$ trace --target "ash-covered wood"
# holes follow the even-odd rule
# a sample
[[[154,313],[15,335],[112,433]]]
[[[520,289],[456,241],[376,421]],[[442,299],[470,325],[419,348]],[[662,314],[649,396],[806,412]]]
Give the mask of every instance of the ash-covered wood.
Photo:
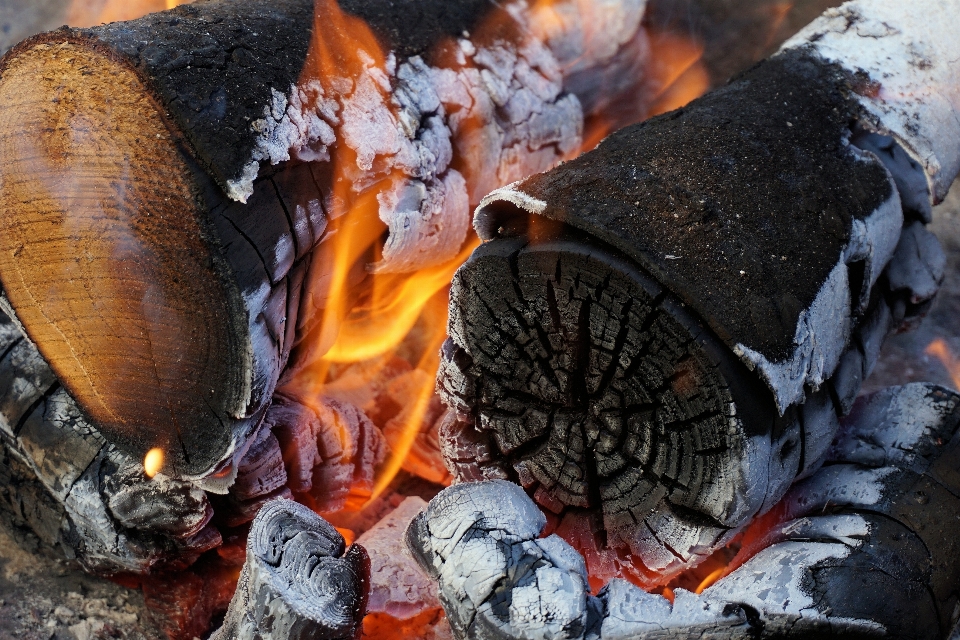
[[[186,567],[202,553],[221,544],[220,533],[209,524],[213,512],[205,493],[196,485],[160,475],[148,479],[142,464],[114,448],[92,427],[35,348],[5,315],[0,314],[0,441],[0,471],[3,489],[2,505],[18,523],[27,525],[47,544],[60,547],[67,557],[78,561],[89,571],[101,574],[138,573]]]
[[[295,493],[308,494],[313,498],[313,505],[320,511],[331,512],[342,509],[351,491],[369,495],[373,488],[375,468],[386,458],[387,448],[383,435],[362,411],[347,403],[325,398],[298,401],[284,396],[277,396],[267,414],[266,423],[279,442],[287,479],[286,486]]]
[[[355,544],[346,549],[342,536],[329,524],[304,506],[289,500],[278,500],[267,503],[252,524],[248,539],[247,556],[236,592],[222,626],[212,637],[216,640],[252,640],[258,638],[281,638],[294,640],[359,638],[362,618],[365,614],[370,566],[366,550]]]
[[[844,423],[822,469],[793,487],[776,509],[746,532],[740,552],[724,577],[698,595],[677,587],[672,601],[617,578],[592,597],[586,583],[582,560],[570,546],[555,537],[537,538],[546,521],[518,486],[498,480],[464,484],[442,491],[408,530],[407,540],[426,571],[438,580],[442,600],[457,638],[490,639],[541,637],[586,638],[774,638],[947,638],[954,630],[960,564],[957,560],[958,456],[960,449],[960,395],[932,385],[915,384],[892,388],[861,400]]]
[[[217,0],[183,6],[129,22],[41,34],[15,47],[0,64],[0,143],[4,156],[2,201],[9,214],[0,226],[0,276],[14,312],[59,378],[108,440],[137,459],[156,446],[166,450],[167,473],[203,479],[207,490],[224,493],[284,371],[292,378],[331,346],[318,339],[331,261],[327,217],[333,213],[331,153],[351,158],[336,168],[352,184],[340,198],[348,200],[389,177],[394,185],[380,195],[378,216],[388,231],[378,270],[406,271],[452,259],[468,233],[470,205],[491,189],[556,164],[580,148],[584,115],[601,115],[608,101],[592,99],[597,77],[609,78],[615,96],[644,59],[643,1],[626,0],[594,6],[565,0],[554,8],[571,19],[559,33],[534,20],[528,5],[478,2],[344,3],[345,17],[366,20],[383,51],[358,51],[360,34],[322,29],[340,14],[335,3],[309,0]],[[350,49],[332,53],[342,63],[325,77],[319,50],[345,35]],[[584,31],[581,19],[598,10],[610,29]]]
[[[579,638],[596,623],[599,613],[596,599],[588,596],[586,571],[582,558],[556,535],[541,539],[539,535],[547,521],[518,485],[503,481],[457,484],[441,492],[411,524],[406,533],[407,544],[425,571],[438,581],[440,597],[455,635],[459,638],[504,638],[521,637],[527,629],[536,629],[544,638]]]
[[[438,379],[439,388],[452,413],[444,427],[447,463],[458,479],[509,478],[522,484],[539,505],[570,521],[598,517],[604,533],[588,563],[625,567],[633,581],[648,586],[701,561],[782,497],[793,481],[816,471],[890,329],[905,327],[922,315],[943,279],[944,257],[934,237],[924,229],[926,169],[885,133],[876,131],[859,100],[857,77],[800,47],[786,50],[683,109],[613,133],[595,150],[548,172],[495,191],[479,206],[474,223],[484,243],[456,274],[451,294],[449,333]],[[907,191],[906,223],[899,191]]]

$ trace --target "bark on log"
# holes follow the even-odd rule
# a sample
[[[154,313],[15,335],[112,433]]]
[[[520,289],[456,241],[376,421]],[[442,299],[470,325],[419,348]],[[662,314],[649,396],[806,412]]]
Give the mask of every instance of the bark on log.
[[[7,317],[0,312],[0,483],[3,493],[2,505],[17,523],[27,525],[47,544],[60,547],[68,558],[76,560],[89,571],[104,575],[127,573],[145,574],[160,569],[179,569],[192,563],[201,553],[220,544],[220,534],[209,523],[212,513],[206,494],[195,485],[158,475],[152,479],[145,476],[142,464],[110,446],[90,424],[60,384],[38,352]]]
[[[705,638],[947,638],[956,632],[960,563],[957,552],[958,466],[960,455],[960,394],[932,385],[916,384],[884,390],[860,401],[844,424],[823,468],[795,486],[764,522],[755,524],[727,575],[698,595],[676,588],[673,602],[621,580],[614,580],[595,596],[590,595],[582,558],[557,536],[537,537],[546,520],[520,488],[504,481],[465,483],[442,491],[408,529],[407,542],[425,570],[438,581],[442,601],[457,638],[508,640],[535,637],[607,640],[633,638],[694,639]]]
[[[611,135],[594,151],[543,174],[491,193],[476,211],[475,226],[485,243],[457,273],[451,294],[449,341],[445,344],[438,384],[452,414],[444,431],[454,441],[443,445],[461,479],[510,478],[520,482],[542,506],[558,515],[582,508],[602,512],[605,547],[641,566],[633,578],[640,584],[657,584],[665,576],[696,563],[724,544],[739,527],[777,502],[797,477],[803,477],[818,468],[838,425],[873,365],[884,335],[923,311],[943,278],[944,254],[920,221],[929,216],[923,205],[944,195],[935,189],[919,199],[917,186],[953,178],[953,158],[960,158],[960,134],[950,150],[940,143],[935,151],[947,176],[932,173],[918,138],[905,139],[873,116],[868,102],[881,100],[865,89],[873,81],[894,86],[937,80],[953,82],[944,92],[960,90],[960,80],[943,69],[950,56],[928,60],[932,66],[893,80],[858,76],[850,61],[826,62],[815,50],[796,44],[689,106]],[[899,33],[893,54],[904,41],[918,48],[930,42],[911,17],[881,14]],[[954,114],[952,104],[931,99],[917,111],[921,132]],[[863,39],[854,31],[836,38]]]
[[[296,342],[305,345],[296,361],[302,366],[328,348],[311,335],[324,307],[325,227],[329,211],[330,149],[354,152],[356,166],[341,168],[359,190],[390,176],[402,176],[393,192],[382,194],[380,216],[389,231],[379,269],[404,270],[451,258],[467,234],[470,204],[493,188],[551,166],[579,147],[584,117],[598,114],[610,101],[591,98],[601,84],[612,98],[636,88],[643,76],[629,72],[644,60],[643,0],[604,3],[605,29],[584,31],[580,12],[599,9],[569,0],[556,5],[566,27],[547,33],[520,3],[498,8],[483,0],[404,2],[342,0],[342,8],[368,22],[385,53],[385,68],[362,68],[352,77],[318,77],[310,41],[340,32],[313,30],[331,19],[333,3],[308,0],[211,0],[123,23],[42,34],[16,46],[0,63],[0,147],[4,156],[0,202],[7,213],[0,224],[0,278],[16,315],[60,379],[108,440],[136,458],[155,446],[167,449],[167,472],[196,477],[216,475],[238,461],[262,416]]]
[[[346,549],[342,536],[329,524],[307,508],[289,500],[277,500],[265,505],[254,521],[249,534],[246,559],[235,595],[228,610],[223,626],[210,637],[214,640],[251,640],[262,638],[301,640],[315,639],[326,640],[359,638],[366,606],[370,567],[366,551],[358,544]]]

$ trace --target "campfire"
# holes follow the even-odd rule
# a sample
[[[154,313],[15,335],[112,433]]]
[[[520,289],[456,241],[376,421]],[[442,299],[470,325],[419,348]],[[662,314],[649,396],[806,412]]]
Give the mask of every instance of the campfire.
[[[153,6],[108,2],[71,5],[71,27],[35,35],[0,60],[0,257],[4,472],[14,517],[86,570],[141,589],[158,628],[170,638],[524,638],[822,636],[947,637],[957,623],[956,448],[960,395],[919,383],[859,396],[889,333],[913,329],[929,309],[944,278],[945,255],[927,225],[960,169],[960,81],[951,7],[858,0],[828,11],[754,66],[786,37],[791,5],[763,4],[753,53],[726,53],[669,0],[561,0],[373,2],[358,0],[168,0]],[[926,348],[958,381],[957,359],[942,339]]]

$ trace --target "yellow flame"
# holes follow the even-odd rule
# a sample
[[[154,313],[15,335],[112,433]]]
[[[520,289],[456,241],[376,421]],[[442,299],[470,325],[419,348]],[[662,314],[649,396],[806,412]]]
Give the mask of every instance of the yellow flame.
[[[923,353],[936,357],[946,369],[951,378],[955,388],[960,389],[960,360],[955,356],[945,340],[942,338],[935,338],[926,348]]]
[[[79,27],[88,27],[111,22],[136,19],[148,14],[173,8],[182,4],[192,2],[192,0],[73,0],[66,15],[66,21],[70,26]]]
[[[162,449],[158,448],[154,448],[148,451],[144,459],[144,467],[145,473],[149,478],[153,478],[162,468],[164,461],[164,453]]]
[[[720,567],[707,575],[695,590],[695,593],[699,595],[724,575],[727,570],[727,567]]]

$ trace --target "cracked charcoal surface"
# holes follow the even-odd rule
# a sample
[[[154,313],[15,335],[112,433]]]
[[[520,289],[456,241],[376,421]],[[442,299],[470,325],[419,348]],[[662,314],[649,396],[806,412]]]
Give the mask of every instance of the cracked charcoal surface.
[[[454,374],[440,376],[441,392],[449,404],[475,416],[477,429],[498,451],[487,456],[508,476],[517,480],[546,508],[559,514],[569,507],[601,510],[608,545],[630,551],[651,570],[690,563],[701,548],[710,548],[748,513],[759,508],[767,487],[767,472],[743,462],[755,455],[755,436],[768,441],[775,416],[772,403],[740,402],[748,411],[738,417],[734,398],[764,397],[760,385],[658,285],[607,250],[562,240],[524,247],[521,241],[502,240],[483,245],[454,278],[450,329],[454,353],[444,357]]]
[[[829,453],[826,466],[793,487],[779,507],[747,533],[728,574],[698,595],[677,587],[672,603],[657,593],[648,593],[622,580],[612,580],[594,597],[581,576],[582,559],[554,536],[539,538],[537,531],[545,520],[529,513],[535,506],[516,486],[502,481],[467,483],[442,491],[408,529],[407,542],[426,572],[438,581],[441,597],[457,638],[476,640],[551,637],[603,640],[634,638],[680,639],[719,638],[946,638],[952,633],[960,567],[954,514],[960,506],[960,479],[955,470],[960,450],[960,395],[933,385],[916,384],[890,388],[859,401]],[[526,603],[549,600],[553,616],[529,615]],[[564,574],[567,580],[548,580],[547,574]]]
[[[289,500],[273,500],[263,507],[251,527],[247,545],[247,556],[236,592],[222,627],[211,637],[217,640],[252,640],[267,637],[273,638],[333,640],[355,638],[365,612],[369,577],[369,560],[363,548],[355,545],[345,550],[344,540],[334,527],[304,506]]]

